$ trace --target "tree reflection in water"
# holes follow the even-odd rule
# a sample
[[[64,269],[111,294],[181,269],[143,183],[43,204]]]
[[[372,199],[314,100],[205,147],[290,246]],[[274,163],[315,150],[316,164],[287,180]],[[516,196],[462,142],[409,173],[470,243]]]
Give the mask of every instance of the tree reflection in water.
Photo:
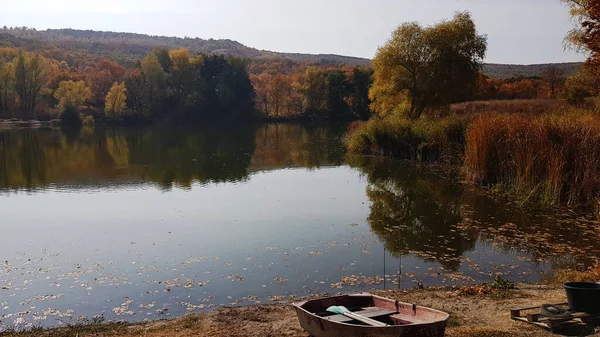
[[[588,215],[553,210],[520,207],[513,201],[488,195],[475,187],[461,184],[459,173],[454,169],[437,170],[407,162],[365,157],[348,156],[347,163],[361,171],[368,181],[366,193],[372,203],[368,220],[371,228],[392,255],[414,254],[428,261],[440,263],[445,269],[455,271],[460,267],[465,253],[474,250],[477,242],[488,245],[499,252],[517,255],[520,259],[535,262],[550,262],[553,269],[573,265],[589,266],[600,252],[600,224]]]
[[[474,249],[476,242],[492,245],[495,250],[514,254],[531,261],[551,261],[553,266],[577,263],[588,265],[600,254],[600,223],[577,213],[518,207],[508,200],[490,196],[476,188],[458,183],[460,175],[444,170],[436,170],[406,162],[364,157],[345,157],[343,144],[344,126],[312,126],[293,124],[271,124],[235,128],[203,129],[156,127],[145,129],[82,129],[74,133],[53,129],[0,131],[0,190],[35,190],[49,187],[92,188],[137,184],[152,184],[168,190],[173,187],[189,188],[195,183],[243,182],[252,172],[294,167],[315,168],[348,164],[363,174],[368,184],[366,194],[372,203],[367,222],[392,255],[414,254],[428,261],[440,262],[447,270],[457,270],[465,253]]]
[[[373,231],[384,244],[386,248],[394,257],[409,253],[417,255],[429,261],[439,262],[445,269],[458,270],[463,253],[473,249],[476,241],[475,237],[460,232],[457,227],[461,220],[461,199],[456,197],[461,194],[460,185],[450,183],[430,171],[406,162],[362,157],[349,157],[349,163],[360,170],[367,177],[369,184],[366,193],[372,204],[368,221]]]
[[[344,150],[341,140],[345,130],[343,125],[330,127],[270,124],[272,125],[196,129],[168,127],[157,127],[146,129],[122,129],[84,128],[80,130],[34,129],[0,131],[0,189],[34,189],[52,185],[74,185],[82,187],[90,187],[107,184],[155,183],[165,189],[174,186],[188,188],[194,183],[209,183],[234,182],[246,179],[251,172],[291,167],[315,168],[341,164]]]

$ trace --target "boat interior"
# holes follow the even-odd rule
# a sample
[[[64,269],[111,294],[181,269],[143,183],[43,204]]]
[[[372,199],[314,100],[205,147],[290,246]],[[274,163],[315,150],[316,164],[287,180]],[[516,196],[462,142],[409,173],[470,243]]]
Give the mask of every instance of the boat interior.
[[[344,315],[332,313],[326,310],[331,306],[344,306],[353,313],[393,326],[422,324],[445,319],[443,313],[430,310],[413,305],[385,299],[368,295],[345,295],[330,298],[308,301],[299,307],[315,315],[334,322],[355,325],[366,325],[366,324]]]

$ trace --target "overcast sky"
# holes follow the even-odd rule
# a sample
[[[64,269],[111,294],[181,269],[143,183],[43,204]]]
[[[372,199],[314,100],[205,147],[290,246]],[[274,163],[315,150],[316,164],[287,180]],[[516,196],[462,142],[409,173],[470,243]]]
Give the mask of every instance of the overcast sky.
[[[451,18],[454,12],[467,10],[472,13],[480,33],[487,34],[489,46],[486,62],[523,64],[580,61],[586,56],[570,51],[564,51],[562,40],[567,31],[572,28],[567,9],[557,0],[295,0],[73,0],[3,0],[0,11],[0,24],[10,26],[27,26],[39,29],[56,28],[69,28],[132,32],[159,35],[233,39],[254,48],[283,52],[329,53],[372,58],[378,47],[386,41],[393,29],[403,22],[417,21],[423,24],[432,24],[444,18]]]

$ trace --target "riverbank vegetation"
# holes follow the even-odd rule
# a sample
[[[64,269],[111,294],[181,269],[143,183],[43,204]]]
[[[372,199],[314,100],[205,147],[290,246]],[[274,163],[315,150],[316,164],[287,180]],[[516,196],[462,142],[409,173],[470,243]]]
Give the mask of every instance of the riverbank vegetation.
[[[524,201],[539,201],[547,205],[566,203],[572,205],[595,204],[600,193],[600,169],[597,164],[600,159],[600,118],[595,110],[580,109],[569,107],[565,111],[555,110],[541,114],[503,113],[496,111],[440,117],[424,117],[413,121],[402,117],[374,119],[366,123],[355,123],[350,129],[346,143],[350,152],[388,156],[401,159],[459,164],[463,166],[468,180],[478,184],[512,189]]]
[[[555,67],[547,67],[540,78],[516,78],[500,80],[487,78],[479,73],[485,51],[485,39],[478,36],[468,14],[459,14],[451,21],[444,21],[437,25],[425,28],[412,24],[404,24],[396,30],[386,45],[380,48],[374,62],[374,83],[369,93],[375,115],[366,123],[355,124],[348,130],[347,147],[353,153],[382,155],[405,159],[454,163],[462,165],[469,181],[482,185],[497,186],[514,191],[523,201],[536,200],[548,205],[563,203],[571,205],[595,205],[600,195],[600,174],[597,163],[600,158],[600,113],[595,102],[599,87],[600,50],[596,41],[600,40],[600,12],[593,3],[567,1],[581,27],[569,33],[569,40],[590,52],[590,59],[572,76],[565,78],[565,73]],[[437,66],[447,60],[457,68]],[[437,35],[456,33],[436,41]],[[435,80],[433,84],[418,79]],[[445,41],[454,41],[449,48]]]
[[[365,123],[354,123],[349,130],[349,135],[346,143],[350,152],[372,155],[381,155],[401,159],[416,160],[426,162],[460,163],[463,156],[465,143],[465,134],[468,121],[467,117],[454,117],[432,118],[426,117],[413,121],[405,118],[394,116],[390,116],[386,118],[373,119]]]
[[[442,22],[432,27],[423,27],[415,23],[402,24],[394,33],[387,44],[380,48],[374,60],[374,82],[369,92],[371,107],[377,114],[369,121],[350,130],[348,145],[350,151],[360,153],[386,155],[407,159],[417,159],[425,161],[456,161],[463,151],[466,125],[461,117],[448,117],[449,107],[454,102],[464,101],[474,97],[477,83],[480,77],[479,70],[487,48],[486,38],[478,34],[469,13],[459,13],[451,20]],[[456,85],[457,81],[463,85]]]

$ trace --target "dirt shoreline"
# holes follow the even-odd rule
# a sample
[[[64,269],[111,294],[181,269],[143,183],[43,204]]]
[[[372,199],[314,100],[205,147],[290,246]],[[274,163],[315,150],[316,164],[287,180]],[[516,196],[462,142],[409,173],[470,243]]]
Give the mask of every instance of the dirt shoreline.
[[[445,311],[451,314],[446,335],[450,336],[525,337],[552,336],[548,331],[524,323],[512,321],[509,316],[510,309],[544,304],[566,302],[566,297],[563,288],[555,285],[519,285],[517,290],[488,292],[485,288],[474,287],[468,292],[446,288],[434,288],[419,290],[373,290],[374,294]],[[131,337],[135,336],[156,337],[160,336],[171,337],[196,336],[225,337],[276,337],[280,336],[297,337],[308,337],[307,333],[299,326],[295,313],[290,304],[274,304],[242,307],[221,308],[205,313],[191,314],[179,318],[128,324],[107,323],[103,324],[90,324],[45,330],[37,329],[25,332],[10,332],[0,335],[6,337],[42,336],[47,337],[87,336],[92,337],[107,336]],[[600,336],[599,330],[594,336]]]

